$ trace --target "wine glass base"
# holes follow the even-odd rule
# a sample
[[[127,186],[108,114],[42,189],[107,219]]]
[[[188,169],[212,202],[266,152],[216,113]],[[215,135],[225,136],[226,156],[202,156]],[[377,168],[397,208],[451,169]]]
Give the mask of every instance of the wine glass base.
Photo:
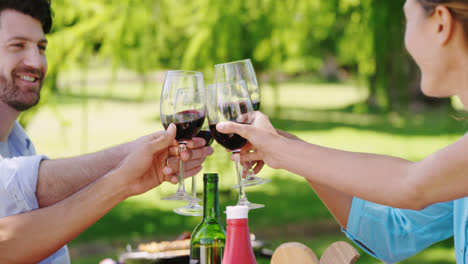
[[[251,176],[253,177],[249,177],[243,180],[243,186],[246,187],[252,186],[259,185],[270,182],[272,180],[270,179],[266,179],[255,176]],[[232,187],[234,188],[239,188],[239,185],[237,184]]]
[[[252,203],[247,200],[239,200],[236,206],[246,206],[250,209],[249,210],[261,208],[265,207],[265,205],[261,204]]]
[[[188,201],[199,201],[199,199],[195,198],[194,197],[183,192],[177,192],[173,195],[168,197],[164,197],[160,199],[162,200],[166,200],[181,201],[179,200]]]
[[[203,214],[203,207],[201,206],[197,203],[190,202],[187,206],[173,209],[173,211],[177,214],[187,216],[202,216]]]

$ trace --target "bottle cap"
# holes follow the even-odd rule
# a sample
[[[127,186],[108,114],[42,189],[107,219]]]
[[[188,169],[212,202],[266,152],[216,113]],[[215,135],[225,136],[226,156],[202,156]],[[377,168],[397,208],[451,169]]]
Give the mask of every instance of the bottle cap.
[[[248,219],[248,212],[249,210],[247,206],[243,205],[244,206],[228,206],[226,207],[226,211],[227,219]]]

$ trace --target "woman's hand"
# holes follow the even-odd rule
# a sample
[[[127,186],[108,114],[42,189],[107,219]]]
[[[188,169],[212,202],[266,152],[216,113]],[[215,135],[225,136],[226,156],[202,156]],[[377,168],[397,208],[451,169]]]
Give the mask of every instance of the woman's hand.
[[[256,174],[263,166],[263,162],[273,168],[277,168],[277,163],[275,160],[275,152],[281,150],[275,150],[274,142],[282,137],[273,126],[266,115],[258,111],[253,114],[253,123],[249,125],[230,122],[222,122],[218,124],[216,128],[219,132],[228,134],[231,133],[235,133],[247,139],[249,142],[241,151],[241,162],[256,161],[258,165],[253,169]]]

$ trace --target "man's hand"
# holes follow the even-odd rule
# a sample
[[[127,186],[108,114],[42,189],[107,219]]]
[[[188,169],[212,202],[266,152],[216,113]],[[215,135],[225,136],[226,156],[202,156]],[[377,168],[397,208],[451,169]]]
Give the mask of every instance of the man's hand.
[[[176,129],[175,125],[170,125],[167,131],[163,131],[141,138],[137,141],[138,145],[134,145],[132,152],[128,154],[126,158],[114,169],[114,172],[109,174],[110,176],[118,178],[115,180],[121,180],[124,185],[127,189],[127,195],[130,196],[143,193],[159,185],[168,179],[163,171],[166,165],[166,160],[169,155],[169,147],[178,145],[176,141],[175,141]]]
[[[213,151],[212,147],[208,146],[205,146],[206,142],[203,138],[199,138],[195,137],[186,144],[187,150],[181,153],[180,154],[180,158],[185,161],[185,177],[193,176],[200,172],[202,168],[202,164],[205,160],[207,156],[211,155]],[[166,177],[171,183],[175,184],[178,182],[179,162],[179,151],[178,146],[174,146],[169,148],[169,156],[167,160],[167,165],[163,171]]]

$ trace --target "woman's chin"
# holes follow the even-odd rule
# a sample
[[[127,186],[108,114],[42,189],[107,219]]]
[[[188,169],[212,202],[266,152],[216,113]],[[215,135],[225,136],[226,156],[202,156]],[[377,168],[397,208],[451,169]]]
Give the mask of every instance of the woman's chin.
[[[428,82],[432,84],[430,85],[429,85],[423,81],[421,83],[421,91],[425,96],[439,98],[443,98],[452,96],[453,94],[448,88],[443,85],[438,85],[433,82]]]

